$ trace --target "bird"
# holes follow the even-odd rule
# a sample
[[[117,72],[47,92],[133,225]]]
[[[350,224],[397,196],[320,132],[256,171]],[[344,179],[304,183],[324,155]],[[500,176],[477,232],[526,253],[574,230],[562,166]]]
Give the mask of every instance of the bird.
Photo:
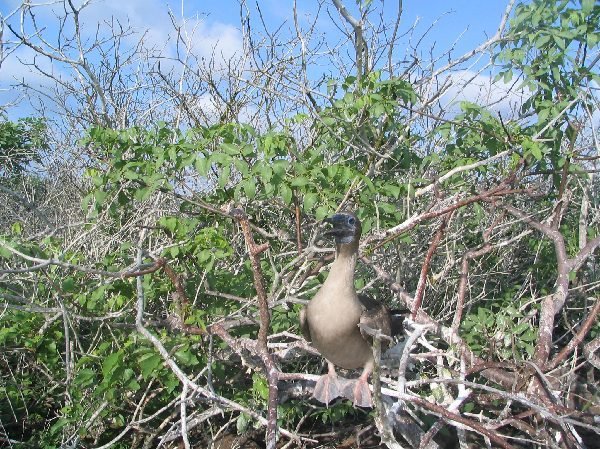
[[[302,334],[320,353],[328,362],[328,373],[319,378],[314,388],[313,397],[323,403],[327,404],[337,397],[342,396],[352,400],[355,406],[364,407],[372,407],[372,398],[367,379],[375,367],[372,348],[372,337],[362,330],[359,324],[379,331],[386,336],[391,336],[393,323],[389,309],[366,295],[357,294],[354,284],[354,276],[362,230],[361,222],[353,212],[339,212],[324,220],[333,226],[323,235],[333,237],[336,245],[336,257],[331,266],[328,276],[316,294],[300,312],[299,317]],[[360,377],[353,382],[339,377],[335,370],[336,366],[346,369],[363,369]],[[382,341],[382,346],[386,346],[387,341]]]

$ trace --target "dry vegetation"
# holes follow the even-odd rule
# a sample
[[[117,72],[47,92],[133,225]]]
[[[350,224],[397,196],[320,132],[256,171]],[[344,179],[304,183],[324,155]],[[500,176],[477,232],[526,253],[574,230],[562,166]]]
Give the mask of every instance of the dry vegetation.
[[[20,60],[38,75],[12,85],[33,108],[28,120],[1,122],[0,136],[0,447],[88,448],[213,447],[361,447],[418,448],[473,447],[599,447],[600,301],[600,206],[598,118],[599,4],[588,0],[565,2],[544,0],[508,5],[495,34],[465,55],[456,55],[451,43],[443,50],[421,48],[418,28],[402,21],[402,0],[394,17],[385,16],[381,2],[321,2],[313,14],[270,30],[256,8],[240,3],[241,46],[235,54],[224,54],[217,44],[210,58],[198,46],[195,21],[170,14],[172,30],[168,48],[147,43],[146,35],[116,20],[99,23],[94,36],[88,32],[95,3],[65,0],[48,4],[26,3],[0,19],[0,61],[5,64],[22,53],[37,56]],[[376,402],[373,414],[340,401],[326,409],[309,398],[323,363],[299,334],[297,313],[321,284],[333,253],[320,238],[324,216],[344,208],[358,211],[364,230],[357,287],[395,308],[410,308],[402,340],[383,356],[373,380]],[[318,28],[321,21],[333,21],[339,33],[326,36]],[[41,19],[54,10],[57,34],[51,33]],[[470,102],[452,101],[466,91],[481,93]]]

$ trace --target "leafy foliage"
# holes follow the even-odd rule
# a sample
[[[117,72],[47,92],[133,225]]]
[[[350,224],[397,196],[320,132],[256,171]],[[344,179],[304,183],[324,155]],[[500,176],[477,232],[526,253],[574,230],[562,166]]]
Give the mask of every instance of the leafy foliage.
[[[8,177],[21,173],[26,169],[28,164],[41,161],[41,156],[40,152],[48,148],[46,133],[46,124],[43,119],[33,118],[23,118],[15,122],[8,121],[4,120],[0,122],[0,177]]]
[[[260,259],[270,306],[270,347],[284,373],[320,373],[320,359],[290,350],[299,339],[298,316],[302,303],[323,283],[325,259],[318,248],[321,220],[340,208],[355,209],[363,224],[363,253],[370,257],[357,270],[356,285],[394,308],[406,305],[408,295],[424,285],[423,310],[440,329],[455,327],[451,339],[445,329],[430,336],[410,393],[448,407],[455,392],[444,380],[457,379],[461,361],[482,360],[468,375],[476,382],[498,391],[500,383],[480,375],[481,365],[501,366],[530,380],[529,370],[540,345],[544,299],[556,297],[561,270],[556,241],[563,239],[566,258],[575,258],[598,234],[599,182],[587,173],[595,168],[590,123],[598,102],[587,90],[599,80],[589,55],[597,47],[600,7],[594,1],[532,1],[518,5],[493,57],[506,84],[516,77],[526,98],[518,114],[508,119],[483,105],[463,100],[457,113],[440,116],[436,108],[422,105],[428,92],[408,76],[393,76],[381,69],[328,80],[321,105],[288,114],[271,127],[230,120],[184,127],[170,121],[124,128],[91,125],[76,145],[86,155],[84,174],[78,173],[77,224],[57,222],[54,231],[33,233],[18,220],[2,223],[0,234],[0,297],[6,307],[0,318],[0,397],[0,422],[8,435],[22,442],[22,447],[97,447],[118,438],[123,447],[151,447],[180,412],[181,382],[169,361],[210,393],[194,395],[187,405],[207,417],[189,432],[200,443],[212,422],[249,434],[262,425],[257,416],[268,413],[269,384],[251,347],[259,334],[255,274],[239,229],[228,213],[233,206],[245,209],[257,240],[270,246]],[[554,325],[553,356],[574,339],[598,294],[599,271],[591,250],[579,266],[569,265],[569,297]],[[8,161],[0,176],[22,175],[28,183],[27,165],[41,160],[46,149],[44,120],[29,119],[0,124],[0,156]],[[370,416],[344,400],[324,408],[292,394],[276,406],[280,427],[309,429],[365,422]],[[487,420],[522,410],[490,396],[461,403],[457,412]],[[145,305],[141,322],[166,349],[168,358],[138,332],[138,303]],[[207,330],[224,323],[238,347]],[[447,218],[448,227],[437,250],[431,242],[440,227],[439,217]],[[595,321],[581,340],[582,345],[598,338],[600,327]],[[576,354],[571,360],[583,376],[594,373]],[[545,223],[556,221],[555,234],[540,232]],[[423,422],[433,425],[432,414],[422,407]],[[513,214],[507,205],[527,212],[524,218]],[[526,424],[509,431],[519,439]],[[373,8],[372,2],[361,2],[360,8]],[[444,360],[431,364],[431,353]],[[460,294],[461,280],[469,286]]]

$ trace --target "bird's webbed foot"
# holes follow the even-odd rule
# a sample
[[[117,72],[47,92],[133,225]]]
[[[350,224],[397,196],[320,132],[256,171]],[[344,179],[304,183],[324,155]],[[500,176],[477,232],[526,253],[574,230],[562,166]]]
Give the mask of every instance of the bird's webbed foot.
[[[354,406],[363,407],[372,407],[373,405],[371,391],[367,380],[370,371],[366,370],[360,377],[346,386],[344,390],[344,396],[353,402]]]
[[[373,405],[371,392],[368,383],[366,379],[359,378],[355,381],[353,391],[353,397],[349,398],[349,399],[353,400],[354,406],[363,407],[372,407]]]
[[[337,397],[342,396],[342,392],[344,389],[344,380],[337,375],[335,368],[331,363],[328,363],[328,374],[322,375],[317,381],[313,393],[313,397],[319,401],[327,405]]]

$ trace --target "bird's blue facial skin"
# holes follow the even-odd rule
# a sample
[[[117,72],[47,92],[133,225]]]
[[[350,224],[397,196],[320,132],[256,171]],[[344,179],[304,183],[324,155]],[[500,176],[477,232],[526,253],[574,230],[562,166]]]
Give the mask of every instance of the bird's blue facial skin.
[[[353,217],[342,214],[336,214],[330,217],[325,220],[333,225],[333,228],[326,232],[333,234],[352,228],[355,223],[355,219]]]
[[[355,239],[356,229],[356,224],[357,220],[354,216],[346,214],[336,214],[324,220],[334,225],[333,228],[325,232],[325,235],[334,236],[336,243],[350,243]]]
[[[344,227],[349,226],[353,226],[356,224],[356,220],[353,216],[344,214],[336,214],[326,219],[326,221],[331,223],[335,226],[340,226]]]

